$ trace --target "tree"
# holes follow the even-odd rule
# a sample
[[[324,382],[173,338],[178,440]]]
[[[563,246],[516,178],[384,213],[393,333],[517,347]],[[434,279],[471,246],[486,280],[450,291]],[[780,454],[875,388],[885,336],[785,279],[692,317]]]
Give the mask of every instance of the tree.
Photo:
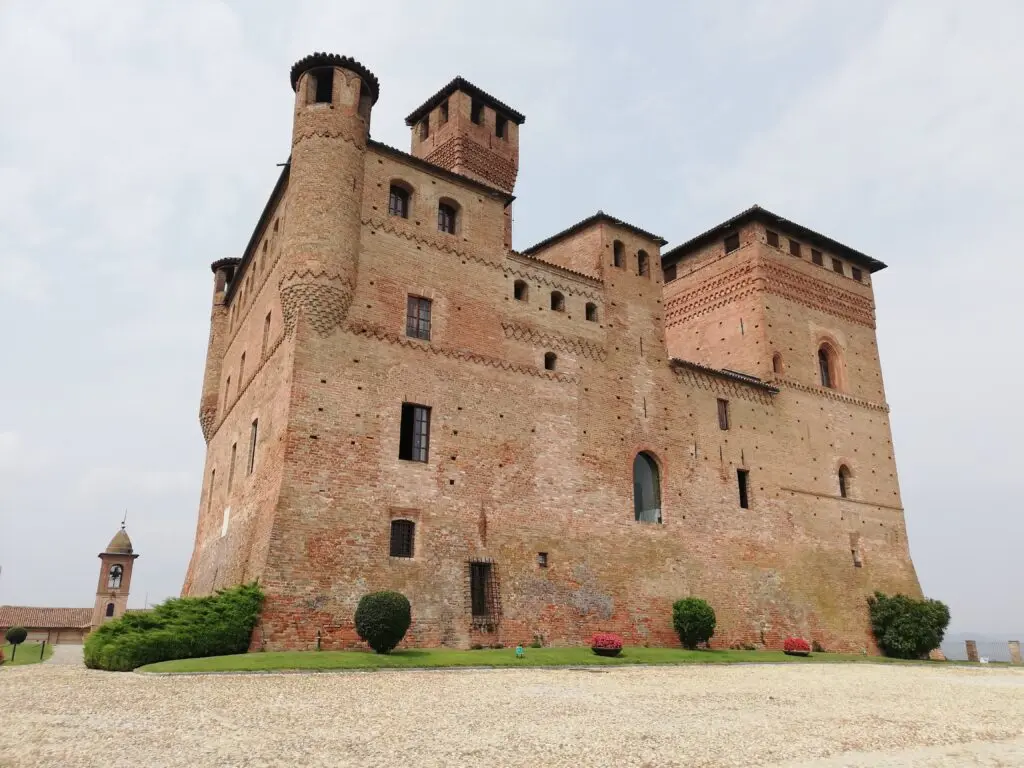
[[[411,607],[409,601],[403,594],[392,591],[382,591],[364,595],[359,602],[355,615],[355,627],[359,635],[377,653],[386,654],[393,650],[404,637],[411,623]]]
[[[673,605],[673,624],[683,646],[688,649],[695,649],[699,643],[707,643],[713,635],[716,624],[716,617],[713,609],[704,599],[690,597],[676,601]]]
[[[922,659],[927,657],[929,652],[940,646],[950,619],[949,609],[943,602],[930,599],[917,599],[901,594],[889,596],[877,591],[868,600],[870,619],[874,636],[879,647],[886,656],[907,659]]]
[[[13,663],[16,653],[16,647],[26,640],[28,633],[24,627],[9,627],[5,635],[5,639],[12,645],[11,660]]]

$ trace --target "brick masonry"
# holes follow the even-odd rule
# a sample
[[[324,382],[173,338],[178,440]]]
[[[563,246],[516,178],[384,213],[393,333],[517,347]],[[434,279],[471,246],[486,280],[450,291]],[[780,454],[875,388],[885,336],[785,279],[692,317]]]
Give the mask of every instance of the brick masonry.
[[[510,120],[503,140],[492,133],[501,105],[485,103],[482,125],[469,121],[470,97],[459,90],[448,96],[448,122],[440,126],[435,104],[426,141],[415,124],[410,156],[368,140],[370,109],[365,69],[336,65],[331,103],[311,103],[313,68],[298,76],[292,154],[241,261],[218,261],[201,419],[208,445],[194,550],[182,593],[190,596],[258,577],[269,595],[253,647],[308,648],[320,633],[325,649],[354,645],[353,613],[361,595],[382,588],[402,590],[414,606],[410,645],[529,642],[538,633],[554,644],[581,644],[595,631],[618,631],[632,644],[674,645],[670,604],[687,594],[708,598],[718,614],[715,647],[747,642],[776,647],[794,633],[836,650],[872,649],[865,597],[875,590],[921,595],[909,553],[875,337],[872,287],[767,245],[764,222],[743,225],[740,248],[726,255],[721,240],[673,256],[677,278],[663,284],[659,240],[605,215],[525,256],[510,250],[510,195],[518,165],[518,122]],[[662,524],[634,520],[633,461],[640,450],[652,456],[660,473]],[[402,402],[431,407],[430,451],[427,463],[398,460]],[[496,624],[473,626],[469,561],[492,562],[500,605]],[[429,341],[405,336],[407,296],[432,300],[432,327]],[[415,522],[415,557],[389,557],[390,522],[397,517]],[[837,351],[837,389],[819,386],[816,351],[826,341]],[[388,216],[388,190],[395,181],[412,191],[409,218]],[[456,234],[438,232],[436,211],[442,200],[458,208]],[[737,468],[749,471],[749,509],[739,507]],[[730,429],[719,429],[717,400],[729,400]],[[839,466],[851,470],[847,498],[838,491]],[[650,253],[649,275],[638,275],[638,252]],[[613,242],[623,243],[625,264],[613,266]],[[552,290],[564,296],[564,311],[551,309]],[[522,302],[512,294],[518,279],[529,289]],[[554,370],[544,369],[548,352],[558,355]]]

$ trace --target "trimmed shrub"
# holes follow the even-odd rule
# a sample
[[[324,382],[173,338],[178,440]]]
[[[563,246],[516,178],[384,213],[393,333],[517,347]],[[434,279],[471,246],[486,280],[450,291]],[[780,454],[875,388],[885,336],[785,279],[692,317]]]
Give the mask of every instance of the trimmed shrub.
[[[87,637],[84,647],[84,660],[87,667],[115,671],[129,671],[143,665],[168,660],[245,653],[263,601],[263,592],[256,583],[218,591],[212,596],[169,599],[146,613],[128,613],[119,619],[108,621]]]
[[[789,637],[785,639],[783,649],[786,654],[803,655],[809,655],[811,651],[811,646],[806,640],[796,637]]]
[[[5,634],[5,638],[9,644],[16,646],[22,643],[27,639],[28,633],[24,627],[16,626],[8,628]]]
[[[949,609],[943,602],[930,599],[917,599],[901,594],[889,596],[877,591],[868,599],[869,613],[874,636],[879,647],[886,656],[907,659],[926,659],[929,652],[940,646],[950,619]]]
[[[411,623],[411,607],[407,598],[402,593],[391,591],[381,591],[364,595],[359,602],[355,615],[355,628],[360,637],[377,653],[386,654],[395,648],[404,637]]]
[[[716,624],[716,617],[713,609],[704,599],[690,597],[676,601],[673,605],[673,626],[678,635],[683,646],[688,649],[696,649],[699,643],[707,643],[713,635]]]

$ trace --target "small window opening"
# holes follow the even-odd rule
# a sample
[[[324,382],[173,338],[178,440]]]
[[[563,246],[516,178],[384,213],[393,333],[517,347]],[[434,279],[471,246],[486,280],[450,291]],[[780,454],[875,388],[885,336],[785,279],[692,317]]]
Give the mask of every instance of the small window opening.
[[[261,347],[261,358],[265,357],[267,352],[268,346],[271,323],[271,312],[268,312],[265,318],[263,332]]]
[[[777,374],[783,374],[783,362],[781,354],[775,353],[772,359],[773,372]]]
[[[554,352],[547,352],[544,357],[544,366],[545,370],[553,371],[556,368],[557,356]]]
[[[548,552],[539,552],[537,555],[537,565],[541,568],[548,568]]]
[[[725,399],[718,399],[717,402],[719,426],[721,430],[730,430],[729,415],[729,402]]]
[[[358,107],[358,112],[361,118],[368,124],[370,120],[370,116],[373,100],[371,92],[361,80]]]
[[[563,294],[558,291],[552,291],[550,298],[550,308],[555,311],[561,312],[565,312],[565,302]]]
[[[859,282],[862,282],[863,278],[862,270],[856,267],[851,267],[851,274],[853,279]]]
[[[407,324],[406,333],[408,337],[430,340],[432,300],[410,295],[407,300]]]
[[[121,586],[123,574],[123,566],[116,564],[110,568],[108,578],[108,588],[113,589],[117,589]]]
[[[843,262],[840,260],[833,257],[831,261],[832,265],[833,271],[839,274],[845,274]]]
[[[613,243],[613,263],[615,267],[622,268],[624,265],[624,246],[621,241],[615,240]]]
[[[430,414],[431,409],[425,406],[403,402],[401,416],[399,455],[399,459],[411,461],[427,462],[428,458]]]
[[[438,207],[438,231],[450,234],[455,234],[456,230],[456,211],[453,206],[442,202]]]
[[[317,70],[314,77],[315,97],[315,103],[332,103],[332,97],[334,71],[331,67],[326,69]]]
[[[766,240],[768,245],[774,247],[779,247],[779,236],[776,232],[768,230],[766,233]]]
[[[428,138],[430,133],[429,122],[429,116],[422,119],[419,126],[420,132],[420,136],[421,140]]]
[[[843,498],[848,498],[850,487],[850,470],[844,465],[839,468],[838,475],[838,480],[840,495]]]
[[[237,450],[237,443],[232,444],[229,469],[228,486],[227,486],[229,494],[233,485],[233,479]]]
[[[238,378],[239,388],[240,392],[244,379],[245,367],[246,355],[243,351],[240,358],[239,376]]]
[[[801,255],[801,244],[798,242],[791,239],[789,241],[789,251],[793,256],[800,257]]]
[[[226,381],[224,397],[224,401],[225,409],[228,405],[230,400],[231,378],[232,377],[228,376]]]
[[[113,617],[115,608],[114,603],[108,603],[106,607],[105,614],[106,617]]]
[[[506,138],[507,128],[507,118],[506,118],[497,114],[495,124],[495,136],[503,139]]]
[[[208,491],[207,502],[207,510],[208,515],[212,507],[212,498],[215,486],[216,476],[216,469],[211,469],[210,480]]]
[[[521,280],[516,280],[514,283],[514,298],[519,301],[528,301],[528,287],[525,281]]]
[[[819,349],[818,353],[819,371],[822,386],[831,389],[836,387],[835,366],[835,355],[827,345],[822,345]]]
[[[638,275],[643,276],[649,276],[649,257],[645,250],[641,250],[637,252],[638,266]]]
[[[811,254],[812,258],[812,262],[816,265],[823,266],[823,256],[821,252],[815,249],[812,249]]]
[[[749,470],[737,469],[737,475],[740,507],[745,509],[749,508],[748,487],[748,478]]]
[[[410,196],[408,191],[396,185],[391,185],[389,193],[389,215],[396,216],[403,218],[408,218],[409,212],[409,200]]]
[[[483,104],[474,98],[471,103],[471,121],[475,124],[482,125],[483,117]]]
[[[725,253],[730,253],[739,248],[740,244],[739,233],[734,233],[727,236],[724,240],[724,245]]]
[[[439,120],[441,124],[447,123],[449,116],[449,104],[448,100],[441,103],[439,110]]]
[[[390,545],[390,557],[412,558],[414,555],[415,524],[411,521],[407,520],[391,520]]]
[[[491,563],[483,562],[470,562],[470,593],[472,618],[477,622],[492,622],[497,619],[499,612],[498,590],[493,568]]]
[[[594,303],[588,302],[585,307],[585,320],[592,322],[596,322],[598,318],[597,306]]]
[[[666,283],[671,282],[675,280],[677,276],[677,267],[676,263],[671,265],[663,268],[664,282]]]
[[[247,464],[247,475],[251,475],[253,471],[255,462],[256,451],[258,431],[258,419],[254,419],[251,424],[250,439],[250,446]]]

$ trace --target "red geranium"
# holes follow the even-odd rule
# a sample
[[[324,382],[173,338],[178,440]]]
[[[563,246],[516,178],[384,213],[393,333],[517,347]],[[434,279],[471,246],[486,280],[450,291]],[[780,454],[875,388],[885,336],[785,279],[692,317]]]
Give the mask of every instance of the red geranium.
[[[805,639],[794,637],[788,637],[784,642],[784,651],[788,653],[791,652],[801,652],[808,653],[812,650],[809,644]]]
[[[591,647],[596,649],[613,650],[621,650],[623,646],[623,639],[618,635],[611,633],[598,633],[593,636],[591,643]]]

